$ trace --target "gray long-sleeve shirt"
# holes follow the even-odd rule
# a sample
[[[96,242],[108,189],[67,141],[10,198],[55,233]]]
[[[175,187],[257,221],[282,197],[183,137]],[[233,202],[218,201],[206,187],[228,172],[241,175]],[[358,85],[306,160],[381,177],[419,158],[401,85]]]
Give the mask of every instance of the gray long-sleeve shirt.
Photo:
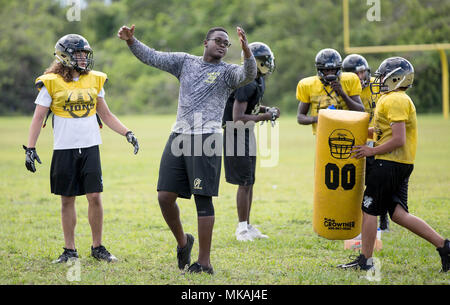
[[[243,66],[221,62],[216,64],[205,62],[202,57],[192,55],[180,52],[161,52],[150,48],[136,39],[129,48],[136,57],[144,63],[174,75],[180,82],[177,115],[176,121],[172,129],[173,132],[188,134],[222,133],[222,118],[226,102],[229,96],[235,89],[252,81],[256,76],[257,71],[256,62],[253,56],[244,60]]]

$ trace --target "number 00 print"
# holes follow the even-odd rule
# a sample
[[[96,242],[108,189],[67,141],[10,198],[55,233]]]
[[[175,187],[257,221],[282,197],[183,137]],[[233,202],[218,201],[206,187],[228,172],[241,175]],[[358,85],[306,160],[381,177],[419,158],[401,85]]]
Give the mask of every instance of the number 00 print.
[[[343,167],[341,171],[337,165],[333,163],[328,163],[325,167],[325,183],[328,189],[335,190],[341,185],[344,190],[350,190],[354,188],[355,182],[355,177],[356,169],[353,164],[347,164]]]

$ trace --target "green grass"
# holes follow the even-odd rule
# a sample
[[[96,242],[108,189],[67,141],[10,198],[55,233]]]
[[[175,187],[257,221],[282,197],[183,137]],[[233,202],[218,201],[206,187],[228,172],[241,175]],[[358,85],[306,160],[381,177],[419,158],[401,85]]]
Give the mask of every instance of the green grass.
[[[162,217],[157,200],[156,186],[160,157],[175,116],[166,116],[124,116],[119,118],[138,136],[141,149],[136,157],[132,152],[132,147],[125,139],[105,127],[102,133],[101,153],[104,185],[103,201],[104,209],[104,243],[121,261],[115,264],[100,263],[90,257],[91,234],[87,218],[87,201],[84,196],[77,197],[77,211],[76,244],[81,260],[81,282],[70,282],[65,278],[70,266],[50,264],[52,260],[58,257],[64,244],[60,218],[60,198],[50,193],[49,174],[53,142],[51,124],[41,132],[37,147],[37,151],[43,163],[34,174],[25,170],[22,144],[26,144],[31,117],[0,118],[0,238],[0,284],[256,284],[450,284],[449,274],[440,274],[440,257],[432,245],[397,225],[391,223],[391,232],[383,235],[383,250],[374,254],[381,262],[381,282],[367,281],[364,272],[338,270],[334,266],[347,261],[351,251],[343,249],[343,241],[332,241],[317,236],[312,230],[314,142],[310,127],[298,126],[294,116],[286,116],[280,119],[280,159],[277,167],[263,168],[258,166],[251,219],[271,238],[250,243],[238,243],[234,237],[237,220],[235,197],[236,187],[226,183],[222,176],[219,197],[214,199],[216,216],[211,257],[216,275],[180,275],[176,265],[175,241]],[[450,203],[450,122],[437,115],[419,116],[419,140],[415,168],[409,186],[409,204],[411,213],[423,218],[443,236],[450,237],[449,217]],[[185,232],[191,232],[197,237],[196,209],[193,200],[178,200]],[[198,256],[198,242],[193,247],[193,260]]]

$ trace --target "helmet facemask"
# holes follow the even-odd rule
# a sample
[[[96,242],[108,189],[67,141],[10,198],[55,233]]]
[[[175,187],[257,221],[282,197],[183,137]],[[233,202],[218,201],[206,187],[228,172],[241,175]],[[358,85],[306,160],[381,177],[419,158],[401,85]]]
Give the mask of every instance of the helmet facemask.
[[[260,74],[265,75],[272,74],[275,69],[275,62],[273,56],[267,55],[265,56],[261,56],[255,57],[256,62],[257,64],[257,68],[260,73]]]
[[[334,66],[330,68],[317,68],[317,74],[324,85],[328,85],[332,82],[336,80],[340,81],[340,77],[342,73],[341,67],[340,66],[336,67]],[[331,74],[324,72],[324,70],[336,70],[336,72]]]
[[[362,88],[366,88],[370,83],[370,78],[371,76],[370,69],[366,69],[364,66],[355,67],[357,72],[359,78],[360,77],[361,84]],[[364,72],[364,76],[361,78],[358,73],[360,72],[362,71]]]
[[[78,72],[87,72],[92,70],[94,62],[93,55],[92,51],[83,50],[83,51],[74,52],[66,51],[67,52],[60,51],[56,51],[55,54],[56,59],[62,64],[67,67],[75,69]],[[82,52],[86,54],[85,58],[83,58],[77,54]],[[84,64],[81,64],[83,60]]]

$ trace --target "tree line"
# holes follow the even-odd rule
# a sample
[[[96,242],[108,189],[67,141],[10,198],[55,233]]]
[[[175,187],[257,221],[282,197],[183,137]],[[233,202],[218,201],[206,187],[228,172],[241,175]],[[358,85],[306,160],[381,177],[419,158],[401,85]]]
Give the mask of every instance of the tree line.
[[[135,37],[157,50],[186,52],[201,56],[203,52],[202,42],[209,28],[220,25],[227,28],[232,44],[224,61],[237,64],[241,62],[241,52],[235,28],[240,25],[246,31],[249,41],[262,41],[270,46],[275,55],[276,71],[268,77],[264,103],[279,107],[285,113],[294,113],[298,105],[295,96],[296,85],[300,79],[315,74],[314,57],[320,49],[329,47],[338,50],[344,59],[343,41],[342,0],[309,1],[305,0],[229,0],[225,1],[215,0],[90,0],[80,1],[79,21],[69,17],[78,1],[48,0],[26,0],[18,1],[0,0],[0,58],[0,115],[29,114],[33,111],[37,91],[34,87],[34,81],[53,61],[54,45],[59,38],[68,33],[77,33],[87,38],[94,50],[95,69],[107,73],[109,80],[105,87],[108,106],[117,114],[138,113],[175,113],[178,95],[178,82],[174,76],[142,64],[130,53],[125,43],[117,38],[117,31],[121,25],[136,25]],[[351,46],[440,43],[447,42],[450,35],[450,2],[445,0],[380,0],[380,21],[370,21],[366,13],[371,7],[366,1],[349,0]],[[414,88],[409,92],[415,103],[418,112],[440,112],[442,103],[441,65],[438,51],[398,53],[365,54],[373,73],[384,58],[391,56],[402,56],[410,60],[415,68]]]

